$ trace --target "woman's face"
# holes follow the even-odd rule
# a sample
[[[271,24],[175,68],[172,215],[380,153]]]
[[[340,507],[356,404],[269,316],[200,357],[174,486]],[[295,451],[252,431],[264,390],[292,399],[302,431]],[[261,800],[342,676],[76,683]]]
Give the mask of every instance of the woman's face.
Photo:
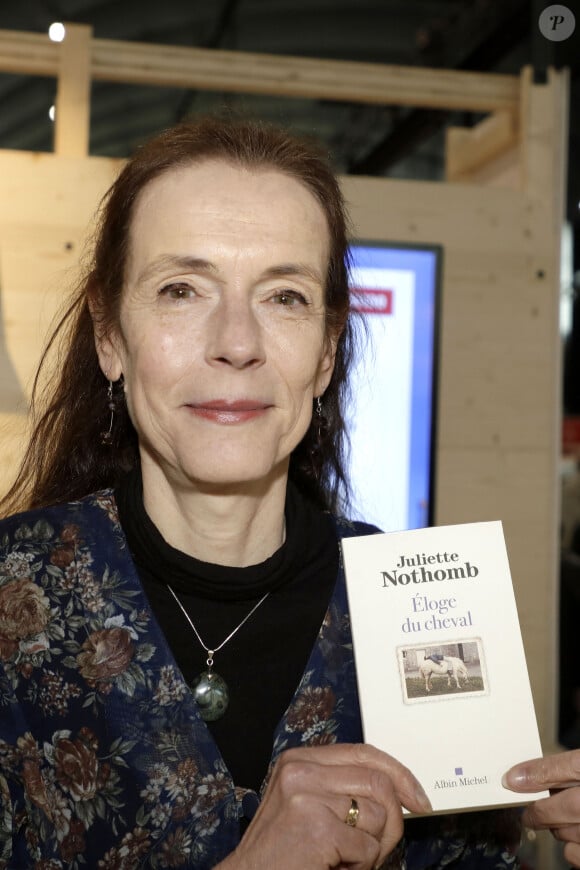
[[[299,182],[275,170],[248,171],[215,159],[208,161],[172,170],[151,182],[142,192],[136,204],[130,235],[130,248],[117,333],[97,342],[104,373],[114,381],[123,373],[127,405],[139,438],[143,465],[155,465],[173,484],[226,485],[276,476],[287,467],[289,456],[310,425],[313,398],[323,393],[331,378],[335,344],[326,336],[324,290],[329,252],[329,237],[325,214],[313,195]]]

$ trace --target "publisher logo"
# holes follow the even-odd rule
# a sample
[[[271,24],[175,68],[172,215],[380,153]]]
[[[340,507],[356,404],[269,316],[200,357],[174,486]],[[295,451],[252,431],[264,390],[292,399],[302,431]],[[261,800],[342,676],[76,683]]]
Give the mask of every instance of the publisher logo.
[[[568,39],[573,33],[575,29],[575,17],[573,13],[567,6],[559,4],[555,4],[549,6],[543,10],[539,17],[538,24],[540,31],[545,38],[554,42],[559,42]]]
[[[480,776],[476,775],[470,776],[464,775],[462,767],[455,767],[455,777],[448,779],[441,779],[435,780],[433,786],[434,790],[487,785],[488,783],[487,775]]]

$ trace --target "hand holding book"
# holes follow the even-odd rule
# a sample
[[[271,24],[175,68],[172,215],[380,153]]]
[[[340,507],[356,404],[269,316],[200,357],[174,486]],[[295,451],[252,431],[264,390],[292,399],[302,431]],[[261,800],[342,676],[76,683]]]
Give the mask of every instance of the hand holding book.
[[[531,760],[513,766],[503,777],[504,785],[515,792],[526,793],[535,792],[545,789],[554,789],[555,793],[549,797],[536,801],[528,806],[524,812],[522,821],[525,826],[536,830],[550,829],[556,838],[565,843],[564,859],[576,868],[580,868],[580,749]]]
[[[331,867],[355,866],[367,869],[381,865],[397,845],[403,833],[402,806],[415,813],[422,814],[430,811],[430,804],[420,784],[406,767],[389,755],[371,746],[359,744],[335,744],[290,749],[283,753],[276,763],[263,799],[238,848],[219,866],[221,870],[234,870],[261,867],[292,868],[307,867],[311,870],[327,870]]]

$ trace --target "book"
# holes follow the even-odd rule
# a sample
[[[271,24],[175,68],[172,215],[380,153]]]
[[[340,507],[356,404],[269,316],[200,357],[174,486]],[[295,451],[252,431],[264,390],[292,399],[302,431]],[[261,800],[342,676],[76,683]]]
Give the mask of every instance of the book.
[[[421,782],[436,814],[526,804],[548,793],[520,795],[502,787],[501,776],[513,765],[542,753],[501,521],[483,522],[346,538],[341,541],[352,627],[353,645],[365,741],[392,755],[408,767]]]

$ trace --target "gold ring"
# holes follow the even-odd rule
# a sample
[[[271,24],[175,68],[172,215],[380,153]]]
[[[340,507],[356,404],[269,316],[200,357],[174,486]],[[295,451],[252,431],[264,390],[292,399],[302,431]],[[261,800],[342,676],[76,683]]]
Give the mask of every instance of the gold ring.
[[[358,819],[360,811],[358,804],[355,798],[351,797],[351,804],[344,821],[348,826],[355,827],[357,826]]]

